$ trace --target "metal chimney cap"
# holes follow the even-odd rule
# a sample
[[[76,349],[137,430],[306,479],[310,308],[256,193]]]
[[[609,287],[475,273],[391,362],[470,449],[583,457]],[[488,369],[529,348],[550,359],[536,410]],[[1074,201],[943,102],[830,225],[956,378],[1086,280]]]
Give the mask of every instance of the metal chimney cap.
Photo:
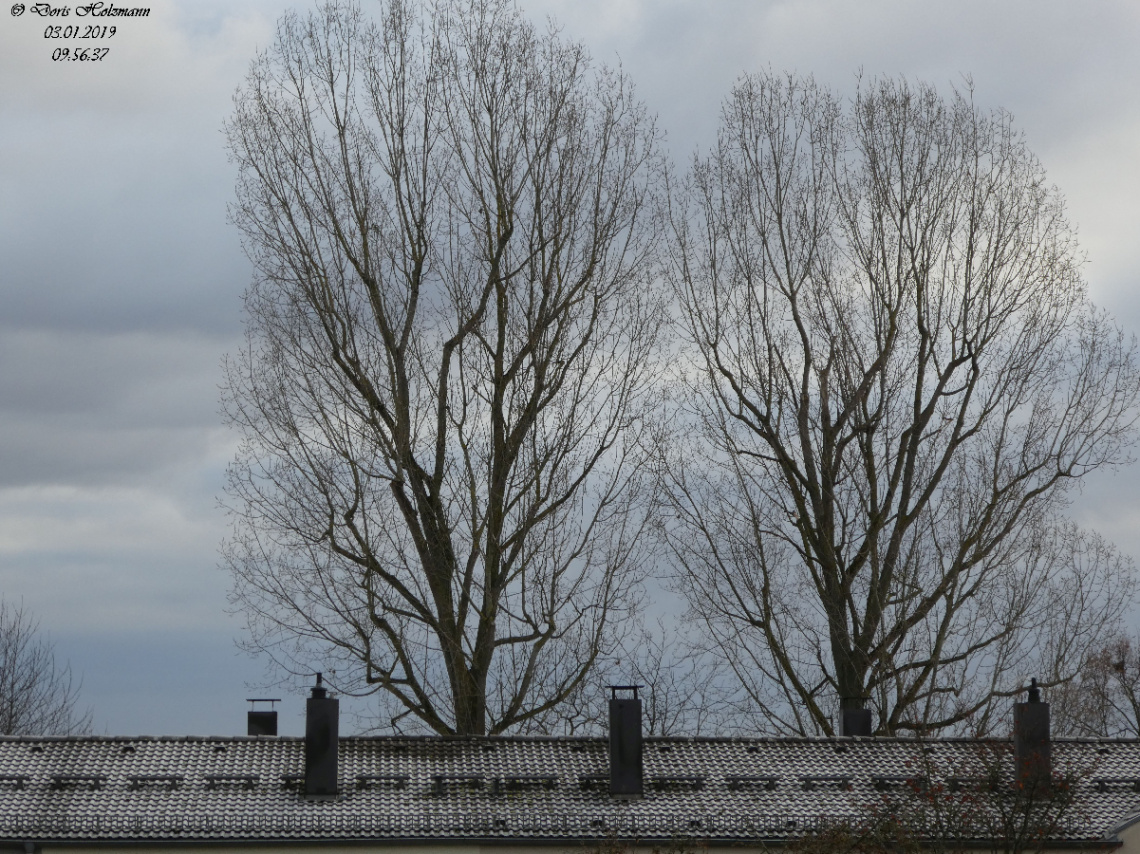
[[[311,699],[323,699],[327,698],[327,689],[323,687],[323,677],[322,672],[317,672],[315,675],[316,679],[315,684],[311,690]]]
[[[638,689],[645,686],[639,685],[612,685],[607,686],[611,691],[611,699],[617,699],[617,691],[632,691],[633,695],[632,699],[638,699]]]
[[[261,703],[268,703],[273,704],[281,701],[281,698],[246,698],[246,701],[252,704]]]
[[[1033,703],[1041,703],[1041,692],[1036,678],[1031,678],[1031,684],[1028,690],[1028,702]]]

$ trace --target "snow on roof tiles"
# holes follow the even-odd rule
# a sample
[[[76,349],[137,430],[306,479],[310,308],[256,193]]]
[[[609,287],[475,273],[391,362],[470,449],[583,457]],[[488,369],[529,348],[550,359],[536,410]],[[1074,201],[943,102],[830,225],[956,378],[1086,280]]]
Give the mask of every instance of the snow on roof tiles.
[[[334,800],[308,800],[303,796],[304,740],[284,737],[186,738],[77,737],[73,738],[0,738],[0,840],[323,839],[543,840],[696,838],[711,841],[783,840],[830,822],[860,819],[902,789],[935,783],[950,789],[975,784],[985,773],[983,753],[1008,756],[1009,742],[882,739],[645,739],[643,799],[619,800],[608,795],[608,742],[598,738],[341,738],[339,758],[339,796]],[[1054,770],[1073,779],[1075,803],[1053,836],[1071,840],[1100,840],[1121,820],[1140,811],[1140,741],[1054,741]]]

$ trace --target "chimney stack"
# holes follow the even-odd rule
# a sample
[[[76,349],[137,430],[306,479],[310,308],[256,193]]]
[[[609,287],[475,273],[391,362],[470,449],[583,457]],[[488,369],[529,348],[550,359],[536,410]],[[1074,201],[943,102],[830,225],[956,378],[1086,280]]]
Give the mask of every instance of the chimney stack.
[[[846,697],[841,699],[840,713],[841,717],[840,736],[851,736],[872,737],[872,711],[864,708],[864,699],[860,697]]]
[[[639,686],[610,686],[609,716],[610,790],[611,795],[628,799],[641,797],[643,793],[642,742],[642,708],[637,693]],[[617,691],[631,691],[633,696],[629,698],[618,698]]]
[[[278,728],[277,711],[272,708],[272,704],[280,701],[279,698],[246,698],[250,704],[265,703],[271,703],[271,710],[259,710],[252,706],[247,714],[247,736],[278,736]]]
[[[305,756],[305,777],[304,790],[306,797],[318,799],[329,799],[337,797],[338,786],[339,700],[327,697],[328,691],[322,686],[322,673],[316,673],[316,681],[306,705]]]
[[[1048,781],[1051,777],[1051,752],[1049,726],[1049,704],[1041,702],[1041,692],[1034,677],[1028,690],[1028,702],[1014,703],[1014,742],[1017,778],[1019,782],[1037,782]]]

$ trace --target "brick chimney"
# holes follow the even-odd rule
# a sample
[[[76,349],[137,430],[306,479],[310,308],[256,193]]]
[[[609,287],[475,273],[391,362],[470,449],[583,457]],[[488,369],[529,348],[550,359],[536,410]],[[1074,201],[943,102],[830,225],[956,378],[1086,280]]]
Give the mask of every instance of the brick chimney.
[[[1051,752],[1049,726],[1049,705],[1041,701],[1041,692],[1034,677],[1028,690],[1028,702],[1014,703],[1014,742],[1017,779],[1020,783],[1048,781],[1051,777]]]
[[[610,795],[624,798],[640,798],[643,794],[642,733],[642,706],[637,694],[639,686],[610,686],[611,696],[609,705]],[[622,698],[617,697],[619,691],[632,692],[632,697]]]
[[[307,797],[317,799],[331,799],[336,797],[338,790],[339,700],[328,697],[328,693],[322,684],[322,673],[316,673],[316,681],[306,705],[306,723],[304,747],[305,753],[305,771],[304,792]]]

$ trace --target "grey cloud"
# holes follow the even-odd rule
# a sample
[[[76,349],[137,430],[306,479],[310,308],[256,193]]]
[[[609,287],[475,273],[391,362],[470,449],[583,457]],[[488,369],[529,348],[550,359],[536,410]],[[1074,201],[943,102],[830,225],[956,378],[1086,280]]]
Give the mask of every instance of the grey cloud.
[[[0,332],[0,435],[4,435],[5,453],[0,456],[0,485],[128,483],[155,477],[158,473],[189,464],[206,456],[222,432],[217,418],[220,353],[233,341],[215,338],[141,333],[113,335],[79,334],[47,329]]]
[[[89,149],[90,160],[79,157],[75,146],[45,145],[35,153],[28,142],[10,149],[23,165],[19,176],[6,182],[4,227],[0,233],[0,257],[4,258],[0,295],[4,305],[0,327],[50,326],[72,330],[192,329],[225,335],[238,329],[239,295],[251,271],[241,252],[238,237],[226,222],[225,205],[232,188],[232,177],[220,152],[203,153],[167,136],[154,136],[146,144],[117,131]],[[215,133],[208,140],[216,149],[221,144]]]

